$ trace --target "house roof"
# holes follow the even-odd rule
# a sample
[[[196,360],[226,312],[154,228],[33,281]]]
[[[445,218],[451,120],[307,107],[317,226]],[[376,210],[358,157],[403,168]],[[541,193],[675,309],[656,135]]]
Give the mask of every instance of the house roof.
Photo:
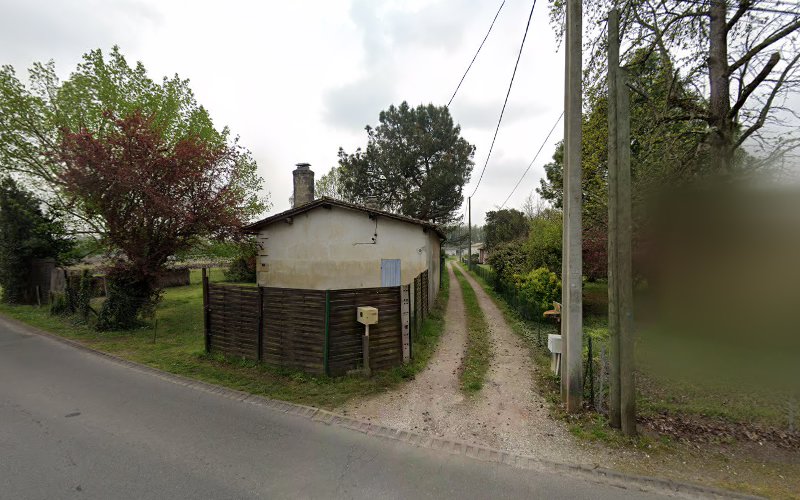
[[[260,229],[278,221],[313,210],[319,207],[330,207],[334,206],[342,208],[380,216],[408,223],[415,224],[434,231],[439,235],[441,239],[447,238],[440,228],[431,222],[392,213],[327,197],[322,197],[313,201],[271,216],[243,227],[243,230],[247,232],[256,232]]]

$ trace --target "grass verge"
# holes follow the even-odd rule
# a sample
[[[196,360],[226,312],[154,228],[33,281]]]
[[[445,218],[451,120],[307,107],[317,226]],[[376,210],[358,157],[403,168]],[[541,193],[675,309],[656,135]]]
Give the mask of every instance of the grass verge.
[[[478,302],[475,292],[467,281],[460,269],[456,266],[455,273],[461,289],[467,318],[468,339],[466,352],[462,364],[462,369],[460,377],[461,389],[468,394],[473,394],[482,388],[492,355],[489,337],[489,328]]]
[[[438,298],[423,326],[414,338],[414,358],[411,363],[389,370],[374,373],[370,379],[357,376],[334,377],[314,376],[295,371],[204,353],[202,306],[202,288],[193,271],[191,285],[167,289],[152,324],[147,327],[131,331],[98,332],[75,317],[51,316],[46,307],[0,305],[0,313],[42,330],[80,342],[92,348],[172,373],[271,398],[328,409],[332,409],[354,398],[382,392],[412,378],[426,366],[437,345],[444,328],[444,307],[447,302],[449,283],[446,278]],[[222,274],[211,272],[212,280]]]
[[[568,416],[561,408],[559,381],[549,370],[549,353],[544,342],[539,341],[549,333],[558,333],[555,327],[547,325],[538,326],[526,321],[495,292],[492,286],[475,273],[470,271],[472,276],[493,300],[514,332],[526,341],[535,364],[539,391],[550,403],[550,409],[553,416],[566,422],[571,433],[579,439],[605,446],[616,457],[614,467],[629,473],[663,477],[773,498],[789,498],[800,499],[800,460],[796,453],[771,446],[747,443],[716,443],[698,444],[681,442],[658,436],[641,436],[629,438],[609,427],[606,416],[589,411]],[[607,327],[604,321],[592,315],[585,324],[585,332],[590,335],[601,335]]]

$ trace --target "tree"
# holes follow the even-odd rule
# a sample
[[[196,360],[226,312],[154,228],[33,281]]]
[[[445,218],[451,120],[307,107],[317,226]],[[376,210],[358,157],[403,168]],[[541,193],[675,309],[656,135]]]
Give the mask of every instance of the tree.
[[[58,81],[53,60],[46,64],[37,63],[30,69],[27,86],[17,77],[13,66],[0,67],[0,169],[16,176],[28,186],[35,187],[37,195],[45,204],[69,215],[70,230],[100,237],[107,231],[102,220],[88,215],[81,205],[65,198],[62,176],[64,166],[60,159],[61,138],[65,130],[99,134],[111,126],[116,117],[126,117],[137,111],[148,117],[161,130],[165,142],[172,145],[190,135],[210,144],[219,145],[232,143],[228,128],[216,130],[207,111],[197,103],[187,80],[175,76],[158,83],[149,78],[143,63],[130,66],[116,45],[107,55],[98,49],[85,54],[82,61],[66,81]],[[261,182],[253,175],[250,187],[257,188]]]
[[[140,312],[156,303],[159,294],[155,281],[170,256],[189,248],[201,237],[223,238],[235,235],[240,226],[263,209],[253,189],[256,164],[248,152],[237,146],[207,140],[190,130],[177,138],[157,116],[134,112],[120,119],[107,112],[108,126],[96,133],[84,128],[74,132],[65,131],[59,158],[65,167],[58,177],[70,202],[78,203],[89,218],[101,220],[104,228],[103,239],[110,252],[121,251],[121,256],[108,272],[109,295],[100,314],[98,328],[129,328],[135,325]]]
[[[618,6],[622,14],[620,27],[629,48],[621,56],[625,63],[643,49],[645,63],[652,58],[676,61],[673,80],[689,86],[706,100],[707,106],[674,115],[673,120],[701,120],[707,126],[703,136],[711,171],[717,175],[728,176],[740,168],[744,158],[752,162],[753,158],[741,155],[741,148],[748,139],[750,152],[759,151],[761,163],[772,162],[800,146],[800,139],[795,130],[782,128],[786,118],[798,118],[793,110],[781,107],[785,96],[798,86],[800,6],[797,2],[776,3],[770,0],[627,0],[620,2],[609,0],[591,0],[586,7],[588,14],[587,25],[597,25],[612,6]],[[605,32],[596,33],[588,73],[590,81],[597,81],[602,75],[605,57]],[[670,91],[653,98],[633,85],[634,91],[648,100],[654,109],[670,109],[680,98]],[[563,20],[563,1],[556,0],[550,13],[557,24]],[[773,125],[772,132],[762,133],[767,124]]]
[[[344,180],[341,166],[334,166],[328,173],[320,177],[315,183],[315,197],[328,197],[339,200],[353,202],[351,195],[345,188]]]
[[[560,276],[562,271],[562,212],[551,208],[543,210],[539,215],[530,221],[530,233],[526,245],[526,249],[530,269],[546,268]]]
[[[523,239],[527,237],[529,228],[526,216],[521,212],[515,209],[502,209],[495,211],[488,211],[486,214],[485,226],[484,230],[485,234],[485,243],[487,250],[491,251],[499,244],[519,239]]]
[[[532,220],[542,213],[542,211],[546,209],[546,204],[544,200],[540,197],[536,197],[533,192],[530,192],[523,202],[522,211],[529,220]]]
[[[30,192],[22,188],[9,176],[0,180],[0,287],[2,287],[2,301],[8,303],[31,303],[33,299],[28,281],[32,260],[39,258],[61,258],[71,249],[72,241],[64,235],[63,225],[54,214],[47,214],[43,212],[40,201]]]
[[[339,148],[339,162],[345,190],[351,200],[363,202],[367,200],[376,201],[386,210],[423,220],[444,224],[452,222],[463,203],[463,187],[470,178],[475,148],[460,136],[460,126],[455,125],[446,106],[423,105],[413,108],[404,102],[397,107],[393,105],[379,115],[379,124],[375,129],[367,125],[368,143],[366,150],[359,149],[351,155]]]

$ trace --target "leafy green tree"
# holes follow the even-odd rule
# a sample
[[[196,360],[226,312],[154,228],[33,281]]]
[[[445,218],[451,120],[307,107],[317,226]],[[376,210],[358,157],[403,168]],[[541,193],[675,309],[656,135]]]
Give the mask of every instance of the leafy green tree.
[[[562,213],[554,209],[545,209],[530,222],[530,233],[526,244],[527,260],[529,269],[546,268],[560,276],[562,259]]]
[[[190,135],[208,146],[219,147],[236,143],[228,128],[216,129],[205,107],[198,104],[189,86],[189,81],[176,75],[159,82],[150,79],[142,63],[129,64],[116,45],[107,55],[99,49],[88,52],[69,78],[63,83],[57,78],[54,61],[33,64],[25,85],[11,66],[0,66],[0,170],[13,173],[27,185],[38,188],[37,193],[44,203],[70,215],[71,229],[101,237],[108,231],[104,221],[78,200],[66,200],[62,176],[64,166],[59,157],[63,133],[82,131],[96,135],[113,126],[116,117],[127,117],[137,112],[147,117],[161,133],[161,138],[167,145],[173,145]],[[241,170],[245,173],[237,188],[254,194],[262,188],[262,181],[256,174],[254,162],[249,154],[241,154]],[[263,210],[266,200],[250,196],[253,210]]]
[[[315,196],[319,198],[323,196],[339,200],[351,202],[355,202],[350,193],[345,188],[344,180],[341,166],[334,166],[330,171],[319,178],[315,183]]]
[[[339,148],[339,163],[345,191],[349,199],[362,202],[369,200],[378,202],[385,210],[440,224],[453,222],[463,202],[462,188],[470,178],[475,148],[462,137],[460,126],[455,125],[446,106],[423,105],[413,108],[404,102],[398,106],[393,105],[380,113],[378,127],[367,126],[368,144],[365,150],[359,149],[351,155]]]
[[[59,258],[70,250],[72,243],[64,234],[64,227],[55,215],[45,213],[42,209],[40,201],[30,192],[22,188],[9,176],[0,180],[0,287],[2,287],[2,301],[8,303],[28,303],[34,301],[28,281],[32,260],[39,258]]]
[[[485,235],[485,243],[486,247],[490,252],[499,244],[519,239],[523,239],[527,237],[529,228],[528,220],[523,212],[513,209],[503,209],[495,211],[487,211],[484,229]]]

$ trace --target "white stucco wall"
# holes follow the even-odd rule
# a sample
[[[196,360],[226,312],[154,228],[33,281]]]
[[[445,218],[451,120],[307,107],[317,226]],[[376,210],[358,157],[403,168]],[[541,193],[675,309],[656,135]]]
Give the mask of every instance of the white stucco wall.
[[[438,234],[419,225],[379,216],[373,220],[365,212],[334,206],[330,208],[319,207],[294,217],[291,223],[277,221],[259,231],[258,238],[261,247],[258,265],[258,283],[262,286],[315,289],[339,289],[373,287],[381,287],[381,259],[401,259],[401,284],[408,284],[424,270],[429,269],[429,291],[434,298],[439,289],[439,259],[440,243]],[[377,231],[376,243],[371,245],[372,237]]]

